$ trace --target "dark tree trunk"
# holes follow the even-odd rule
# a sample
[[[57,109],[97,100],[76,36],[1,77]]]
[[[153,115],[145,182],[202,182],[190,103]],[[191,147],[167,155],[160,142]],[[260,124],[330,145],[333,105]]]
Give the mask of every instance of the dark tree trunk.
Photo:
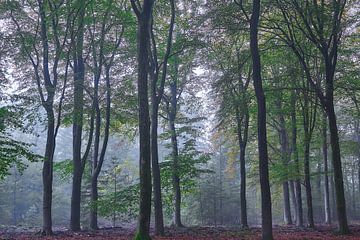
[[[152,164],[153,190],[154,202],[155,224],[155,231],[156,235],[160,235],[160,236],[164,235],[164,226],[162,205],[161,186],[160,169],[159,165],[158,148],[158,134],[157,130],[158,126],[158,113],[159,107],[157,103],[156,104],[157,99],[153,97],[152,100],[151,126],[151,158]]]
[[[297,145],[297,129],[296,108],[296,93],[294,90],[291,97],[291,102],[292,108],[291,112],[292,126],[292,151],[296,169],[296,173],[298,176],[294,182],[295,186],[295,194],[297,203],[296,206],[296,213],[295,215],[297,216],[296,223],[297,226],[302,227],[303,225],[303,217],[302,198],[301,189],[300,176],[300,172],[299,159]]]
[[[80,231],[80,221],[81,187],[82,178],[84,167],[84,162],[82,161],[81,152],[82,135],[83,125],[84,89],[84,81],[85,69],[83,55],[84,29],[85,0],[79,0],[79,14],[77,17],[77,21],[78,29],[76,33],[76,37],[73,44],[75,45],[74,54],[74,100],[73,107],[74,105],[73,116],[73,172],[72,187],[70,228],[73,231]]]
[[[169,117],[169,128],[171,133],[172,155],[173,160],[172,179],[174,199],[173,198],[174,206],[174,212],[173,219],[175,227],[182,227],[181,218],[181,196],[180,183],[180,179],[178,171],[179,167],[178,158],[178,148],[177,135],[175,125],[176,114],[177,108],[177,85],[175,81],[171,83],[170,88],[171,92],[170,109],[168,119]]]
[[[314,223],[313,214],[312,195],[311,185],[310,176],[310,139],[309,135],[305,133],[305,141],[304,145],[305,149],[304,152],[304,165],[305,185],[306,194],[307,206],[307,215],[308,225],[311,229],[315,227]]]
[[[152,70],[150,74],[151,78],[151,100],[152,104],[151,121],[151,155],[153,183],[154,204],[155,222],[155,234],[160,236],[164,235],[164,231],[163,208],[161,190],[161,178],[159,162],[158,147],[158,118],[159,106],[163,97],[165,82],[167,76],[168,60],[169,60],[172,46],[173,34],[175,23],[175,14],[176,10],[175,5],[175,0],[170,0],[171,10],[171,17],[168,34],[167,41],[166,51],[164,56],[161,75],[161,79],[160,76],[160,67],[158,61],[157,46],[154,34],[153,27],[154,23],[152,20],[151,29],[151,37],[152,53],[151,64]],[[160,78],[160,85],[158,81],[159,77]]]
[[[257,121],[258,119],[258,141],[259,163],[259,168],[261,192],[262,220],[262,239],[267,240],[273,240],[272,227],[272,215],[271,196],[269,180],[268,163],[267,138],[266,133],[266,100],[262,86],[261,69],[261,63],[258,45],[258,26],[260,14],[260,0],[253,0],[251,20],[250,21],[250,45],[253,68],[253,78],[255,91],[257,100],[258,110]]]
[[[246,144],[242,144],[240,147],[240,210],[241,224],[241,228],[246,229],[248,228],[247,213],[246,193],[246,169],[245,164],[246,166],[245,159],[245,154]]]
[[[334,175],[335,190],[336,200],[337,216],[339,227],[340,233],[345,234],[350,233],[347,220],[346,205],[344,191],[343,176],[341,160],[340,150],[337,125],[333,102],[332,99],[326,103],[328,103],[327,108],[327,112],[329,124],[330,138],[332,153],[332,159]]]
[[[151,239],[149,233],[150,227],[151,205],[152,184],[151,183],[151,160],[150,137],[150,121],[149,110],[148,87],[149,46],[150,42],[150,32],[152,9],[154,1],[152,0],[144,0],[140,10],[135,0],[131,0],[132,7],[138,19],[137,42],[137,46],[138,74],[138,78],[137,82],[138,90],[139,118],[140,155],[140,160],[139,164],[140,168],[140,206],[138,230],[135,239],[142,240]]]
[[[325,114],[323,117],[323,127],[322,131],[323,135],[323,143],[322,150],[323,154],[324,174],[324,201],[325,219],[325,224],[331,224],[331,217],[330,198],[329,184],[328,169],[328,156],[327,137],[327,119]]]
[[[51,105],[47,110],[47,115],[48,119],[47,126],[47,138],[45,154],[45,159],[44,159],[42,175],[43,181],[43,234],[48,235],[52,235],[52,194],[53,172],[53,159],[55,147],[55,120],[54,115],[53,108]]]
[[[303,117],[304,139],[304,180],[306,193],[307,211],[307,215],[308,225],[311,229],[315,227],[314,221],[313,206],[313,200],[311,183],[310,172],[310,148],[312,136],[313,131],[315,126],[316,116],[317,109],[316,102],[314,103],[310,101],[312,95],[310,95],[310,84],[307,80],[303,84],[304,91],[303,94],[303,100],[302,109]]]
[[[92,203],[90,211],[90,228],[93,230],[97,230],[98,228],[98,214],[97,210],[98,192],[98,179],[92,175],[91,184],[91,203]]]

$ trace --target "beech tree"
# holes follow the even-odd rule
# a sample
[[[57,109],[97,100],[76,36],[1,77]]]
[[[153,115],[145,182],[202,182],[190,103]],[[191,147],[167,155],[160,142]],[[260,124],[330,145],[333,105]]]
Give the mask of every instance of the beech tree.
[[[149,99],[148,98],[148,79],[149,53],[150,35],[152,12],[154,1],[150,0],[146,0],[142,1],[140,6],[135,0],[131,0],[132,7],[136,15],[138,22],[138,31],[137,35],[138,53],[137,59],[138,63],[138,77],[137,84],[138,90],[139,126],[140,148],[140,207],[138,231],[134,239],[144,240],[151,239],[149,234],[150,226],[151,202],[151,160],[150,137]]]

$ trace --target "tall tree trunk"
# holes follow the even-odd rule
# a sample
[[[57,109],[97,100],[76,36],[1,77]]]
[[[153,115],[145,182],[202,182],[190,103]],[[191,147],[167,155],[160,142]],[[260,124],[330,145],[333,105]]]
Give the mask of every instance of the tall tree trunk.
[[[152,104],[151,121],[151,155],[153,183],[154,204],[155,222],[155,234],[160,236],[164,235],[163,204],[162,205],[161,186],[161,178],[159,162],[158,147],[158,117],[159,107],[161,100],[163,96],[165,81],[167,76],[168,60],[169,60],[172,46],[173,34],[175,23],[175,15],[176,11],[175,6],[175,0],[170,0],[171,10],[171,17],[168,34],[167,41],[166,49],[163,61],[161,79],[159,74],[160,68],[158,60],[157,47],[153,29],[154,22],[152,20],[151,27],[151,35],[152,55],[151,62],[152,71],[150,72],[151,80],[151,100]],[[160,84],[158,82],[160,77]]]
[[[346,207],[343,178],[340,149],[336,116],[332,99],[328,100],[327,112],[329,124],[330,138],[332,153],[332,159],[334,175],[335,190],[336,200],[337,216],[339,227],[340,233],[345,234],[350,233],[347,220]]]
[[[245,156],[246,144],[241,144],[240,149],[240,208],[241,228],[244,229],[248,229],[247,212],[246,193],[246,167]]]
[[[150,137],[150,120],[149,111],[148,88],[148,76],[149,56],[150,32],[152,11],[154,0],[143,0],[141,7],[137,6],[138,2],[134,0],[131,0],[132,7],[137,17],[138,22],[137,39],[138,81],[137,79],[138,93],[139,115],[140,156],[140,160],[139,164],[140,168],[140,206],[138,230],[135,239],[142,240],[151,239],[149,233],[150,227],[151,205],[152,184],[151,183],[151,160]]]
[[[292,129],[292,151],[295,164],[297,177],[295,181],[295,194],[297,203],[296,206],[296,214],[297,218],[296,220],[296,224],[299,228],[303,226],[303,217],[302,198],[301,189],[300,176],[300,172],[299,159],[297,145],[297,129],[296,108],[296,93],[294,90],[292,93],[291,99],[292,111],[291,109]]]
[[[284,216],[284,220],[286,224],[291,225],[292,223],[291,211],[290,200],[289,186],[288,179],[288,166],[290,154],[289,149],[289,142],[286,128],[286,124],[284,116],[282,110],[282,100],[280,96],[276,101],[276,107],[279,112],[279,128],[278,130],[279,134],[279,138],[281,147],[282,163],[284,167],[284,175],[283,186]]]
[[[305,141],[304,146],[305,144],[304,157],[304,165],[305,185],[306,194],[307,206],[307,215],[308,225],[311,229],[315,227],[314,223],[313,214],[312,195],[311,185],[310,174],[310,138],[308,133],[305,133]]]
[[[84,162],[82,161],[81,152],[82,135],[83,125],[84,89],[84,85],[85,69],[83,55],[84,31],[85,2],[86,0],[79,0],[79,13],[77,17],[77,27],[78,27],[74,41],[75,48],[74,57],[74,100],[73,104],[74,108],[73,113],[73,171],[72,188],[70,229],[73,231],[80,231],[80,221],[81,187],[82,178],[84,167]]]
[[[323,126],[322,130],[323,138],[323,144],[322,148],[323,154],[324,174],[324,201],[325,219],[325,224],[331,224],[331,217],[330,198],[329,184],[328,169],[328,156],[327,137],[327,118],[325,114],[324,113],[323,120]]]
[[[158,115],[159,107],[156,102],[157,98],[153,96],[152,99],[151,125],[151,156],[152,166],[153,188],[154,203],[155,223],[155,231],[156,235],[160,235],[160,236],[164,235],[164,227],[162,203],[161,188],[161,182],[158,149],[158,134],[157,130],[158,126]],[[154,93],[151,94],[154,95]]]
[[[174,197],[173,201],[174,205],[174,209],[173,222],[176,227],[182,227],[181,218],[181,196],[180,183],[180,179],[178,171],[179,170],[178,155],[178,149],[177,134],[175,126],[175,122],[177,109],[177,88],[176,79],[171,83],[170,88],[171,92],[170,109],[168,119],[169,117],[169,128],[171,133],[172,155],[173,160],[172,171],[172,175],[173,193]],[[176,68],[179,66],[175,66]]]
[[[260,14],[260,0],[253,0],[252,9],[252,13],[250,21],[250,45],[253,68],[253,78],[255,91],[257,100],[258,110],[257,118],[258,124],[258,141],[259,163],[259,168],[261,192],[262,220],[262,239],[267,240],[273,240],[272,225],[272,215],[271,196],[269,180],[268,161],[266,126],[266,101],[262,85],[261,70],[261,63],[258,45],[258,26]]]
[[[55,121],[53,108],[51,105],[47,110],[47,138],[45,150],[45,158],[43,164],[42,176],[43,180],[43,234],[48,235],[52,235],[52,194],[53,172],[53,159],[55,147]]]

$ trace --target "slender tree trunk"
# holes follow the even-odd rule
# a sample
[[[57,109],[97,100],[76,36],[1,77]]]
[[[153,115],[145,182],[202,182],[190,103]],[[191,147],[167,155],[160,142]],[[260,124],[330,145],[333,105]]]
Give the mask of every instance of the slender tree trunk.
[[[308,133],[305,133],[305,141],[304,145],[305,149],[304,154],[304,165],[305,185],[306,194],[307,206],[307,215],[308,225],[311,229],[315,227],[314,223],[313,214],[312,195],[311,185],[310,174],[310,137]]]
[[[328,156],[327,137],[327,126],[326,115],[324,115],[323,118],[323,127],[322,131],[323,135],[323,144],[322,148],[323,154],[324,174],[324,201],[325,219],[325,224],[331,224],[331,217],[330,198],[329,184],[328,169]]]
[[[157,100],[155,96],[152,101],[151,126],[151,152],[152,170],[154,198],[154,202],[155,224],[155,231],[156,235],[160,235],[160,236],[164,235],[164,229],[163,214],[162,205],[161,186],[160,169],[159,165],[158,152],[158,134],[157,130],[158,126],[158,104],[155,104]]]
[[[52,235],[52,194],[53,172],[53,159],[55,147],[55,122],[54,113],[51,105],[47,110],[47,115],[48,119],[47,126],[47,140],[46,144],[45,157],[43,165],[43,170],[42,174],[43,182],[43,235]]]
[[[356,219],[357,213],[356,204],[355,183],[355,165],[357,164],[353,164],[351,170],[351,184],[352,192],[351,196],[352,202],[352,206],[353,212],[352,210],[353,219]]]
[[[150,228],[151,204],[152,185],[151,182],[151,160],[150,137],[150,121],[149,110],[148,87],[148,75],[150,38],[150,33],[152,9],[154,1],[152,0],[144,0],[141,9],[140,9],[135,0],[131,0],[131,4],[134,11],[137,16],[138,21],[137,40],[137,54],[138,66],[138,78],[137,82],[138,90],[139,118],[140,153],[140,159],[139,163],[140,169],[140,206],[138,230],[135,239],[140,240],[146,240],[151,239],[149,234]]]
[[[282,101],[279,97],[276,101],[276,107],[279,112],[280,112],[279,117],[279,128],[278,130],[279,134],[279,138],[281,146],[282,163],[284,167],[284,172],[285,178],[282,185],[283,185],[284,216],[284,220],[286,224],[291,225],[292,223],[291,211],[290,200],[289,186],[288,179],[288,166],[290,154],[289,149],[289,142],[287,133],[286,128],[286,124],[284,116],[282,112]]]
[[[97,215],[97,211],[98,189],[98,178],[97,169],[98,165],[99,151],[101,129],[101,115],[99,105],[98,97],[99,77],[101,76],[96,76],[95,79],[94,87],[95,89],[93,99],[94,97],[94,104],[96,118],[95,123],[95,130],[94,149],[91,173],[91,193],[90,195],[92,204],[90,210],[90,228],[94,230],[98,230]]]
[[[258,26],[260,14],[260,0],[253,0],[251,20],[250,21],[250,45],[253,68],[253,78],[258,108],[258,115],[257,119],[258,123],[258,141],[259,163],[259,168],[261,192],[262,220],[262,240],[273,240],[272,227],[272,217],[271,196],[269,180],[268,161],[267,141],[266,130],[266,100],[262,86],[261,69],[261,63],[258,45]]]
[[[181,227],[183,226],[181,222],[181,200],[180,179],[178,173],[179,164],[178,161],[178,148],[177,135],[175,125],[175,116],[173,113],[173,109],[171,114],[170,112],[169,121],[169,126],[171,133],[172,154],[173,160],[172,181],[173,185],[173,189],[174,199],[173,198],[174,205],[174,213],[173,217],[174,225],[177,227]],[[176,108],[176,103],[174,106],[172,103],[172,109]],[[175,95],[171,95],[176,97],[176,93],[175,91]]]
[[[241,228],[246,229],[248,229],[247,212],[246,193],[246,179],[245,154],[246,144],[241,144],[240,149],[240,204],[241,212],[240,210],[241,224]]]
[[[158,83],[159,77],[159,71],[160,67],[158,62],[158,58],[156,42],[154,35],[153,28],[154,23],[152,20],[151,28],[151,32],[152,54],[151,64],[153,68],[150,74],[151,78],[151,99],[152,103],[151,122],[151,153],[153,184],[154,203],[155,223],[155,234],[160,236],[164,235],[163,204],[162,205],[161,186],[161,177],[159,164],[158,147],[158,117],[159,105],[163,96],[165,81],[167,76],[168,60],[169,60],[172,47],[173,33],[175,22],[176,6],[174,0],[170,0],[171,12],[171,17],[168,34],[166,50],[163,61],[161,78],[160,79],[160,84]]]
[[[303,218],[302,197],[301,189],[300,176],[300,172],[299,159],[297,145],[297,129],[296,108],[296,93],[294,90],[292,93],[291,99],[292,111],[291,109],[292,129],[292,151],[296,169],[296,173],[298,176],[295,181],[295,194],[297,203],[296,206],[297,206],[295,215],[297,216],[296,223],[297,227],[302,227],[303,225]]]
[[[80,224],[81,186],[84,165],[81,156],[81,148],[82,138],[83,122],[84,90],[84,81],[85,69],[83,55],[84,30],[85,0],[79,0],[79,13],[77,21],[78,25],[76,36],[74,60],[74,96],[73,127],[73,171],[72,188],[70,229],[73,231],[81,231]]]

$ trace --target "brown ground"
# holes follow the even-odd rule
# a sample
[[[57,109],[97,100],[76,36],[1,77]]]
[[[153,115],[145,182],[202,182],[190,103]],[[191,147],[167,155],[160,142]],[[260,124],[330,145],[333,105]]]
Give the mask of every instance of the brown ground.
[[[192,240],[196,239],[209,240],[240,240],[238,239],[251,240],[260,239],[261,233],[261,229],[257,228],[253,228],[247,231],[241,231],[233,228],[209,227],[194,227],[192,228],[183,228],[179,229],[171,228],[166,228],[166,237],[153,237],[153,240]],[[8,233],[0,232],[0,240],[21,240],[25,239],[48,240],[79,240],[83,239],[100,240],[121,240],[132,239],[134,234],[133,230],[118,228],[114,229],[102,229],[98,231],[85,231],[77,233],[63,231],[54,233],[56,234],[51,237],[42,237],[36,233]],[[346,240],[360,239],[360,225],[350,227],[353,234],[344,236],[338,235],[335,227],[319,226],[314,230],[306,229],[307,228],[300,229],[293,226],[278,226],[274,227],[274,238],[277,240],[303,240],[307,239],[324,240],[335,240],[348,239]]]

